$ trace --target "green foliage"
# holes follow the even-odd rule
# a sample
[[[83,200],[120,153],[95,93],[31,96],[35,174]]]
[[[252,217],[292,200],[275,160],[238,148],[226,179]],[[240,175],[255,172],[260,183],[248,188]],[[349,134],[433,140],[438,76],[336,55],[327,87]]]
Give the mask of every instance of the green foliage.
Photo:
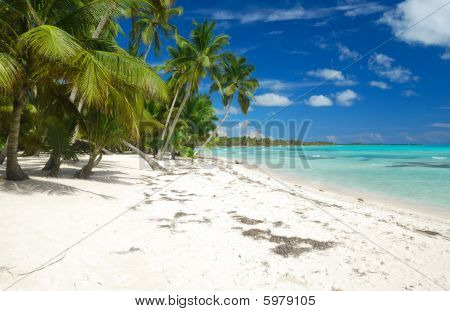
[[[194,157],[196,147],[215,130],[217,119],[210,96],[198,94],[201,81],[207,77],[214,81],[213,89],[219,90],[225,104],[230,102],[235,94],[243,112],[247,112],[250,101],[257,87],[257,81],[250,77],[254,70],[245,59],[222,53],[229,41],[228,35],[215,35],[215,22],[194,23],[193,29],[187,38],[180,36],[172,22],[173,18],[182,14],[183,9],[174,5],[175,0],[66,0],[56,1],[0,0],[0,148],[4,145],[9,131],[13,107],[12,103],[24,107],[20,123],[16,121],[14,129],[20,127],[19,147],[27,156],[49,151],[56,166],[52,176],[57,176],[61,161],[77,160],[77,154],[87,151],[91,160],[97,160],[102,148],[120,150],[124,140],[130,140],[154,154],[164,145],[161,135],[167,120],[172,124],[166,141],[175,152],[186,157]],[[144,62],[150,52],[159,55],[164,38],[175,36],[176,47],[169,47],[170,59],[161,67],[170,75],[166,82],[158,74],[157,70]],[[115,38],[122,31],[117,21],[123,17],[131,19],[131,29],[128,52],[118,46]],[[171,107],[173,112],[169,119]]]
[[[76,126],[76,121],[70,118],[66,118],[62,119],[55,116],[50,116],[45,120],[45,124],[47,128],[47,134],[45,142],[45,150],[52,153],[52,155],[58,159],[61,159],[65,161],[75,161],[78,159],[77,155],[80,151],[77,146],[72,144],[72,141]]]
[[[298,140],[285,140],[265,138],[249,137],[217,137],[213,145],[218,146],[222,146],[226,147],[235,146],[300,146],[305,145],[303,146],[312,145],[332,145],[334,143],[317,141],[318,142],[305,142]]]

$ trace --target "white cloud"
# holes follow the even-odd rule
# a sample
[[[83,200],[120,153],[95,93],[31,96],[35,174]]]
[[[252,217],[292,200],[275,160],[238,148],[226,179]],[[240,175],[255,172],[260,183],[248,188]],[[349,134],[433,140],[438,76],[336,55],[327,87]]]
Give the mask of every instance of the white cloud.
[[[372,55],[371,56],[369,60],[369,65],[376,66],[380,66],[386,68],[391,68],[394,61],[394,59],[384,54],[380,53],[376,53]]]
[[[341,92],[337,94],[336,95],[336,99],[338,104],[342,106],[348,107],[353,105],[354,102],[359,99],[359,98],[358,94],[353,91],[349,89],[346,90]]]
[[[262,22],[272,22],[294,20],[317,19],[325,18],[336,14],[337,13],[342,13],[346,16],[353,17],[372,14],[384,11],[386,7],[375,2],[355,2],[331,7],[327,7],[306,9],[302,6],[298,5],[283,9],[269,8],[249,10],[245,12],[215,9],[208,9],[198,10],[196,13],[205,14],[218,21],[229,20],[236,20],[243,24],[247,23]]]
[[[418,96],[418,95],[415,91],[411,90],[405,90],[403,91],[402,91],[401,95],[405,97],[409,97]]]
[[[245,121],[239,122],[236,126],[237,128],[242,130],[243,129],[247,128],[250,124],[250,121],[246,120]]]
[[[450,48],[449,48],[444,52],[445,53],[441,55],[441,59],[446,60],[450,60]]]
[[[327,68],[323,68],[325,69],[320,69],[314,70],[307,72],[307,75],[314,77],[320,78],[326,80],[333,81],[335,85],[340,86],[349,86],[357,84],[357,82],[347,78],[344,75],[341,71],[336,70]]]
[[[450,130],[450,123],[434,123],[433,122],[432,127],[441,128],[449,128]]]
[[[229,114],[232,115],[236,115],[240,113],[239,109],[233,106],[231,106],[229,110]],[[226,109],[225,107],[223,108],[219,108],[221,109],[216,108],[214,109],[216,114],[219,115],[224,115],[226,113]]]
[[[323,95],[313,95],[315,96],[311,96],[307,101],[306,99],[305,104],[314,107],[326,107],[331,106],[333,105],[333,101],[328,97]]]
[[[386,55],[379,53],[375,53],[368,59],[369,69],[375,72],[378,76],[389,79],[392,82],[401,83],[405,83],[410,81],[414,81],[418,79],[418,77],[414,76],[411,71],[407,68],[399,66],[392,66],[395,61],[394,59]]]
[[[397,33],[402,32],[397,36],[402,40],[410,44],[417,43],[427,45],[450,47],[450,6],[447,0],[405,0],[397,5],[395,9],[386,12],[380,20],[380,22],[388,25],[392,28],[392,33]],[[405,31],[404,30],[413,25],[415,26]],[[428,18],[424,19],[425,15]],[[421,21],[420,24],[416,22]]]
[[[264,138],[264,137],[261,132],[255,129],[249,129],[246,134],[245,136],[249,138],[256,138],[261,139],[259,138]]]
[[[349,59],[354,61],[360,58],[360,54],[355,51],[350,50],[348,47],[339,43],[337,46],[338,47],[339,55],[339,60],[342,61]]]
[[[324,69],[318,69],[313,71],[309,71],[307,74],[310,76],[321,78],[328,80],[341,81],[345,80],[345,78],[342,72],[340,71],[326,68]]]
[[[316,86],[320,83],[314,82],[307,82],[309,81],[301,82],[287,82],[274,79],[261,79],[260,81],[259,79],[260,88],[263,89],[268,89],[272,91],[283,91],[295,89],[300,88],[311,87]]]
[[[227,137],[228,135],[227,136],[227,131],[226,129],[222,127],[218,127],[217,132],[217,136],[220,137]]]
[[[266,93],[266,94],[255,96],[256,101],[255,104],[257,106],[267,106],[265,107],[274,106],[288,106],[293,103],[290,99],[284,96],[273,93]]]
[[[328,135],[330,136],[326,136],[326,139],[330,142],[335,143],[337,141],[337,137],[334,135]]]
[[[350,9],[343,15],[347,16],[352,17],[360,16],[369,15],[385,11],[387,8],[386,6],[376,3],[368,3],[365,5],[361,5],[363,6],[352,8],[354,9]]]
[[[368,84],[371,86],[379,88],[385,90],[390,89],[390,85],[387,84],[387,83],[380,81],[372,81]]]

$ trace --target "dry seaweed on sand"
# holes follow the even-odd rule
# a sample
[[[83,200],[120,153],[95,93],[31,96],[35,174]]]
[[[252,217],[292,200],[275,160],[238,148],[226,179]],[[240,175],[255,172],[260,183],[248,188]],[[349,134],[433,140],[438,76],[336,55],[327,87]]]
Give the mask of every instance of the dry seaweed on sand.
[[[175,220],[176,219],[183,217],[195,215],[196,214],[190,214],[183,212],[179,211],[181,212],[177,212],[174,216]]]
[[[256,240],[260,240],[262,239],[267,240],[270,236],[270,230],[266,230],[256,229],[252,229],[241,232],[243,233],[241,234],[245,236],[251,237]]]
[[[297,257],[304,253],[309,252],[313,249],[312,248],[302,247],[295,247],[291,245],[285,244],[280,244],[272,250],[273,252],[286,258],[291,256],[296,257]]]
[[[237,216],[233,216],[233,218],[244,224],[249,225],[254,225],[259,224],[264,222],[265,221],[254,219],[252,219],[245,216],[235,215]]]

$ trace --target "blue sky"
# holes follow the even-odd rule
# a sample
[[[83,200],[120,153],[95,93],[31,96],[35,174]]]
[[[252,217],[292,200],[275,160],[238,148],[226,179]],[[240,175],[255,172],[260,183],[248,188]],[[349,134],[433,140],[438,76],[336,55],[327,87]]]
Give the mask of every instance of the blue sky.
[[[192,28],[192,20],[214,19],[218,21],[217,32],[231,35],[231,43],[228,49],[244,56],[256,67],[255,75],[260,81],[261,87],[256,94],[257,99],[248,115],[244,116],[234,109],[230,119],[241,123],[235,127],[245,128],[248,123],[264,121],[271,117],[284,123],[290,120],[313,120],[307,140],[326,140],[344,143],[358,142],[369,143],[407,143],[450,144],[450,5],[444,6],[449,0],[429,0],[377,1],[354,0],[312,1],[224,0],[220,1],[200,0],[193,1],[179,0],[176,4],[184,7],[186,13],[175,21],[182,35],[187,36]],[[296,133],[280,133],[263,128],[256,130],[248,127],[248,134],[295,139]],[[154,64],[162,61],[166,55],[159,58],[150,57],[149,62]],[[221,106],[218,96],[212,96],[219,111]],[[400,31],[399,36],[379,46]],[[207,80],[202,87],[207,90]]]

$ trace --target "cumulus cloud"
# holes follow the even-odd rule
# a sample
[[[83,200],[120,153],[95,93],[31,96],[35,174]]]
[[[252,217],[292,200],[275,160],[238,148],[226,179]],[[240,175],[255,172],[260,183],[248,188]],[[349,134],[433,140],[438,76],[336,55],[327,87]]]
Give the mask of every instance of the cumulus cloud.
[[[227,131],[226,129],[222,127],[218,127],[217,130],[217,136],[220,137],[227,137],[228,135],[227,136]]]
[[[358,52],[350,50],[348,47],[339,43],[337,46],[338,47],[339,55],[339,60],[342,61],[349,59],[355,61],[360,58],[360,54]]]
[[[311,71],[310,70],[307,74],[310,76],[312,76],[325,79],[328,80],[332,80],[341,81],[346,79],[341,71],[326,68],[324,69],[319,69]]]
[[[309,98],[309,99],[305,101],[305,104],[314,107],[326,107],[331,106],[333,105],[333,101],[328,97],[323,95],[314,95]]]
[[[372,81],[368,84],[371,86],[379,88],[385,90],[390,89],[390,85],[384,82],[380,81]]]
[[[352,106],[356,100],[360,99],[359,98],[358,94],[353,91],[354,90],[347,89],[347,90],[340,92],[336,94],[336,100],[339,105],[347,107]]]
[[[390,26],[394,34],[399,33],[398,37],[402,40],[408,43],[419,43],[427,46],[429,45],[446,47],[450,47],[450,4],[445,0],[405,0],[397,5],[393,10],[386,12],[379,21]],[[405,31],[404,30],[415,24],[415,26]],[[426,19],[422,18],[429,15]],[[422,22],[417,24],[418,20]]]
[[[399,83],[405,83],[411,81],[417,80],[419,77],[414,76],[412,72],[407,68],[400,66],[395,66],[392,64],[396,61],[394,59],[384,54],[379,53],[375,53],[370,57],[368,61],[369,69],[374,72],[379,76],[387,79],[392,82]]]
[[[342,86],[349,86],[357,84],[357,82],[350,79],[344,76],[344,74],[340,71],[332,69],[326,68],[322,69],[313,70],[306,73],[308,74],[306,75],[310,76],[323,79],[325,80],[332,81],[335,85]]]
[[[273,93],[266,93],[266,94],[255,96],[256,101],[255,104],[257,106],[264,106],[268,107],[273,106],[280,106],[280,107],[284,106],[288,106],[293,103],[290,99],[284,96]]]

